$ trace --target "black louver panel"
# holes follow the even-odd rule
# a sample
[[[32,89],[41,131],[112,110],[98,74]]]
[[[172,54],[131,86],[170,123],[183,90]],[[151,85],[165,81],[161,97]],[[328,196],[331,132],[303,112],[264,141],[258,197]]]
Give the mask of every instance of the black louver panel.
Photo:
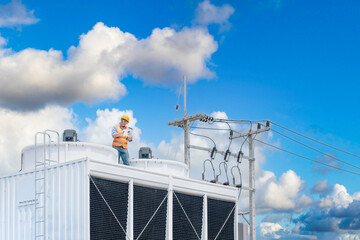
[[[208,198],[208,239],[213,240],[218,235],[217,239],[226,240],[234,240],[234,213],[233,209],[235,204],[234,202],[229,202],[212,199]],[[232,212],[225,225],[221,231],[219,235],[218,234],[221,228],[229,215],[232,210]]]
[[[201,197],[184,194],[174,192],[173,201],[173,240],[195,239],[199,239],[198,238],[195,232],[181,207],[182,206],[195,229],[199,237],[201,238],[202,228],[203,204],[203,198]]]
[[[161,203],[164,198],[167,194],[167,190],[162,190],[134,185],[134,239],[137,239],[139,235],[142,231]],[[167,200],[166,198],[165,200],[160,208],[149,224],[141,235],[139,239],[142,240],[165,240],[166,222]]]
[[[90,239],[95,240],[103,240],[126,239],[126,235],[107,206],[100,194],[91,180],[90,181]],[[128,204],[128,184],[92,177],[93,180],[124,229],[126,231],[127,212]]]

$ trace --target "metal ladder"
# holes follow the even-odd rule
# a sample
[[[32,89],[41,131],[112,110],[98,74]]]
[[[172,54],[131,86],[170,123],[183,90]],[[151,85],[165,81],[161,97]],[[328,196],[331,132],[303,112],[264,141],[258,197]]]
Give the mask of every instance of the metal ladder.
[[[59,158],[60,152],[59,150],[60,136],[58,132],[51,130],[47,130],[43,132],[37,132],[35,135],[35,162],[34,160],[35,168],[34,178],[35,184],[35,208],[34,212],[35,240],[46,240],[46,178],[46,168],[52,164],[59,164]],[[37,139],[38,135],[43,135],[43,157],[40,159],[37,158],[38,152],[38,144]],[[51,160],[51,143],[57,144],[57,160]],[[53,142],[50,133],[55,133],[57,136],[57,142]]]

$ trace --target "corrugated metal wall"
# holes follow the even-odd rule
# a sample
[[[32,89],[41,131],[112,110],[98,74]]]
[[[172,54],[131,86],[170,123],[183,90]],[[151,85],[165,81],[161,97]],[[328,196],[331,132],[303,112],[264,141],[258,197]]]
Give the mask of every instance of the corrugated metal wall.
[[[87,176],[87,161],[84,160],[80,161],[75,161],[66,163],[47,169],[46,182],[46,214],[47,218],[46,223],[46,239],[58,240],[79,240],[88,239],[88,218],[89,180]],[[34,240],[34,191],[34,172],[29,172],[0,178],[0,240]]]

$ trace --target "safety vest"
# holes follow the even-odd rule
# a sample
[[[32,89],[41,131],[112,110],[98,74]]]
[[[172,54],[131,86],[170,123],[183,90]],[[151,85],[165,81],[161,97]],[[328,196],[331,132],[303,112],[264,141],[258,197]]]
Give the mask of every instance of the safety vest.
[[[120,137],[114,138],[113,141],[112,145],[114,146],[123,147],[125,149],[127,149],[127,145],[128,139],[127,141],[127,136],[126,136],[122,134],[121,133]],[[123,132],[122,131],[119,124],[117,126],[117,133]],[[127,128],[125,125],[124,130]]]

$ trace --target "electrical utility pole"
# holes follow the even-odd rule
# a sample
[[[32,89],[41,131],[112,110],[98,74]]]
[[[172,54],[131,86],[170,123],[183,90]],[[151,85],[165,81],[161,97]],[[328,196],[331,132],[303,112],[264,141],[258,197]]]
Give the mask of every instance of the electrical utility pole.
[[[200,114],[200,113],[188,116],[187,114],[186,101],[187,92],[186,91],[186,76],[183,76],[184,92],[184,117],[167,123],[169,124],[167,125],[177,126],[183,128],[184,132],[184,161],[185,163],[188,167],[190,173],[190,126],[189,128],[190,122],[192,122],[198,120],[203,119],[207,117],[205,114]]]
[[[184,120],[184,160],[185,164],[189,166],[189,170],[190,168],[190,148],[189,150],[190,142],[190,135],[189,120]],[[187,116],[186,101],[187,96],[186,87],[186,76],[183,76],[184,92],[184,97],[183,95],[184,103],[184,118],[188,117]]]
[[[249,189],[250,187],[249,196],[249,206],[250,228],[250,240],[255,240],[256,238],[255,227],[255,163],[254,144],[254,140],[256,135],[262,132],[269,131],[270,129],[270,124],[268,121],[266,124],[266,128],[262,129],[261,130],[261,125],[262,124],[258,123],[256,131],[251,130],[247,133],[231,137],[231,139],[233,139],[243,137],[247,137],[249,144]]]
[[[249,204],[250,226],[250,240],[256,240],[255,227],[255,163],[254,144],[254,140],[257,134],[270,130],[270,123],[268,120],[266,123],[266,127],[262,129],[262,124],[258,123],[256,130],[251,130],[247,133],[234,136],[230,136],[230,139],[234,139],[244,137],[248,140],[249,144],[249,157],[244,156],[242,157],[249,160],[249,187],[242,186],[243,189],[249,190]],[[211,152],[213,150],[207,148],[196,146],[190,145],[190,129],[189,124],[194,121],[209,118],[207,115],[198,113],[193,115],[188,116],[186,108],[186,78],[184,75],[183,79],[184,85],[184,117],[167,123],[169,125],[176,126],[180,127],[184,129],[184,161],[190,171],[190,148]],[[230,157],[231,156],[237,157],[237,154],[230,153]],[[218,151],[216,152],[225,155],[225,152]]]

